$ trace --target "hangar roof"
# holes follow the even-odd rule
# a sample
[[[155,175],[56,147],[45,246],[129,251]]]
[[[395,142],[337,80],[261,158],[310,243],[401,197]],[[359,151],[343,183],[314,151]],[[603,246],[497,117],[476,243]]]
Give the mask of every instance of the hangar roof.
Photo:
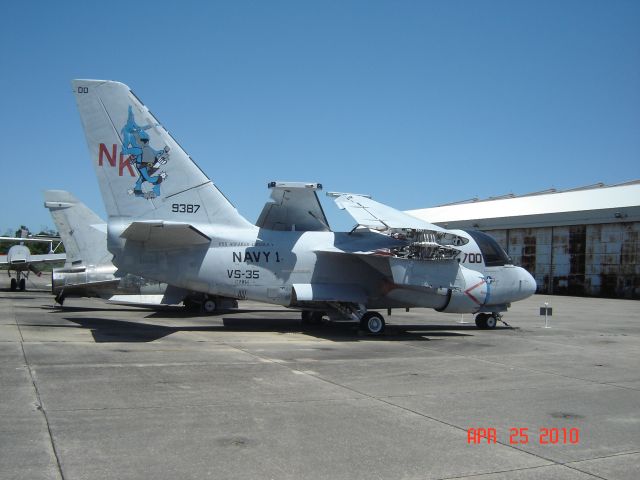
[[[480,200],[476,198],[434,207],[406,211],[407,213],[427,221],[451,228],[469,228],[490,229],[604,223],[640,221],[640,179],[615,185],[605,185],[601,183],[561,191],[552,189],[521,195],[512,194]]]

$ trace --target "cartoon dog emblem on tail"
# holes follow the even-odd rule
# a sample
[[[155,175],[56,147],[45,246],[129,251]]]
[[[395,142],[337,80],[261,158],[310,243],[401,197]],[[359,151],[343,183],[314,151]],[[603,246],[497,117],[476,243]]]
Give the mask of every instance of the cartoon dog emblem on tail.
[[[167,146],[160,150],[154,150],[149,144],[149,136],[145,131],[153,127],[153,125],[140,126],[136,124],[131,105],[129,106],[127,123],[123,127],[121,131],[122,137],[122,153],[129,154],[128,162],[134,165],[138,171],[139,176],[133,188],[128,191],[129,194],[148,199],[152,199],[157,197],[161,194],[160,185],[167,177],[166,171],[161,171],[156,174],[161,165],[165,165],[169,158],[169,147]],[[146,182],[153,187],[149,190],[143,190],[143,185]]]

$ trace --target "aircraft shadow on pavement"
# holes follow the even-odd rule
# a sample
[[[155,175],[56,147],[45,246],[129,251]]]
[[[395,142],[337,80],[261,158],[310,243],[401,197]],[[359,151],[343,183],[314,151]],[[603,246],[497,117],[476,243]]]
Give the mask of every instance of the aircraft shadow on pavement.
[[[101,307],[96,307],[68,306],[64,306],[54,305],[56,306],[48,305],[43,305],[41,306],[32,308],[39,308],[44,310],[48,310],[49,312],[54,314],[57,313],[63,314],[67,313],[86,312],[96,312],[105,311],[114,312],[114,308],[109,306]],[[119,312],[138,312],[145,313],[145,311],[138,308],[132,307],[134,308],[120,308],[115,311]]]
[[[380,336],[371,336],[360,331],[355,323],[338,322],[309,327],[303,327],[297,319],[270,318],[266,319],[242,318],[222,318],[222,325],[201,325],[167,326],[111,319],[98,319],[90,317],[64,317],[67,321],[77,324],[80,328],[89,329],[96,343],[140,343],[151,342],[179,332],[254,332],[297,333],[336,342],[371,341],[428,341],[433,337],[450,337],[471,336],[476,327],[462,326],[388,325],[385,334]],[[69,328],[69,325],[58,325],[62,328]]]
[[[50,293],[50,290],[41,289],[35,288],[28,288],[28,285],[26,290],[11,290],[10,287],[0,288],[0,292],[4,292],[18,294],[20,295],[20,298],[26,294],[33,293]],[[4,296],[1,298],[12,298],[10,297]]]

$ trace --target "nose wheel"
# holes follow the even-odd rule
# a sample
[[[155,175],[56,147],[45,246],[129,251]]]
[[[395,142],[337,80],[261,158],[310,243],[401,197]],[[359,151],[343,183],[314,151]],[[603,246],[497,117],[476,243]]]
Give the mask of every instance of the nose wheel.
[[[495,313],[490,314],[488,313],[478,313],[475,318],[475,322],[478,329],[494,329],[496,326],[499,319],[499,314]]]
[[[362,317],[360,321],[360,328],[366,332],[372,335],[380,335],[384,332],[385,328],[385,322],[384,318],[379,312],[370,311],[365,313]]]

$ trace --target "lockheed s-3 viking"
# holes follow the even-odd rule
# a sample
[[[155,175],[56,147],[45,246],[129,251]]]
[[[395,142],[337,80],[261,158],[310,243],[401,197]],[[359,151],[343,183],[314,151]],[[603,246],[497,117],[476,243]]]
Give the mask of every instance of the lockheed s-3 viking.
[[[444,312],[475,314],[478,328],[492,328],[513,301],[527,298],[537,290],[534,278],[524,269],[514,265],[495,240],[482,232],[447,230],[391,208],[359,194],[334,194],[336,204],[353,216],[358,225],[348,232],[331,232],[316,194],[317,184],[272,182],[271,201],[266,204],[256,226],[242,216],[127,86],[115,81],[77,80],[71,82],[108,216],[108,247],[113,255],[113,263],[122,271],[211,295],[266,302],[301,310],[304,322],[315,322],[326,316],[332,319],[358,321],[366,332],[380,335],[386,324],[378,309],[425,307]]]

